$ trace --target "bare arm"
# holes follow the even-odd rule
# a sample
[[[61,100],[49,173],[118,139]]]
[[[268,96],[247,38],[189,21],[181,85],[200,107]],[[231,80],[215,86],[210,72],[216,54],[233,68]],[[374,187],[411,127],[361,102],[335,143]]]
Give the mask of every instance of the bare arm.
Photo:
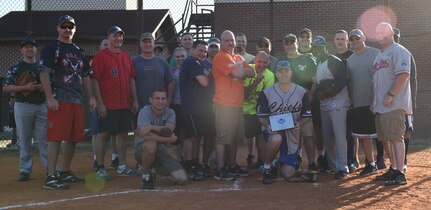
[[[91,86],[91,80],[88,76],[83,78],[83,86],[86,93],[88,97],[89,109],[91,111],[93,111],[96,105],[95,101],[94,100]]]
[[[51,86],[48,73],[44,71],[41,71],[40,74],[40,78],[42,87],[45,93],[48,109],[52,111],[57,111],[59,107],[58,101],[53,97],[52,93]]]
[[[239,67],[237,68],[231,72],[231,75],[235,78],[242,80],[245,78],[251,78],[255,76],[255,74],[253,68],[249,67],[245,68],[241,67]]]
[[[169,137],[165,137],[157,135],[157,132],[160,132],[161,129],[165,127],[167,127],[171,129],[173,131],[175,127],[175,125],[173,124],[167,124],[164,126],[156,126],[154,125],[142,126],[137,129],[139,135],[146,140],[150,141],[154,141],[160,143],[174,143],[177,139],[177,137],[173,134]]]
[[[92,78],[91,81],[93,93],[94,98],[95,97],[97,104],[97,108],[99,115],[99,117],[103,119],[106,118],[107,112],[102,99],[101,96],[98,80],[96,78]]]
[[[172,80],[168,83],[167,88],[167,106],[169,107],[172,101],[173,96],[175,89],[176,83],[175,85],[175,80]]]
[[[35,83],[37,82],[30,82],[24,85],[8,85],[4,87],[3,86],[3,91],[7,93],[27,92],[32,92],[38,90],[41,86],[42,85]]]
[[[387,107],[391,106],[393,98],[400,92],[408,80],[410,75],[407,73],[402,73],[397,75],[396,76],[395,81],[388,92],[383,102],[383,105]]]
[[[207,76],[203,75],[198,75],[200,76],[196,76],[196,78],[201,85],[205,87],[207,87],[209,83],[209,78]]]
[[[139,107],[137,94],[136,85],[135,79],[131,79],[130,82],[130,87],[132,100],[131,109],[132,113],[135,114],[139,111]]]

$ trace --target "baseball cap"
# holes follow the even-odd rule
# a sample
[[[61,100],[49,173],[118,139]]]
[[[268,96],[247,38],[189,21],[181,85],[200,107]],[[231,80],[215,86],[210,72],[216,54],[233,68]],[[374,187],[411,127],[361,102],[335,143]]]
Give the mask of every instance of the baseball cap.
[[[393,30],[395,35],[399,38],[400,38],[400,30],[399,29],[394,27]]]
[[[360,37],[360,38],[364,37],[364,36],[363,32],[359,29],[353,29],[353,30],[349,32],[349,37],[354,36]]]
[[[261,37],[260,37],[257,43],[258,43],[258,45],[262,43],[266,43],[271,44],[271,42],[267,37],[263,36]]]
[[[312,35],[312,31],[308,28],[304,28],[300,30],[299,34],[301,34],[305,32],[309,34],[311,36]]]
[[[154,38],[152,34],[153,33],[147,32],[145,32],[141,34],[140,37],[140,41],[144,40],[145,39],[149,39],[154,40]]]
[[[75,22],[74,18],[69,15],[65,15],[60,17],[59,16],[58,23],[59,26],[67,22],[69,22],[73,24],[74,25],[76,25]]]
[[[218,45],[216,46],[220,47],[220,40],[217,38],[210,38],[208,41],[208,46],[214,45]]]
[[[322,36],[316,36],[313,41],[313,45],[318,45],[325,46],[326,44],[326,39]]]
[[[30,44],[34,46],[38,46],[36,44],[36,42],[33,38],[29,37],[28,37],[24,39],[20,42],[20,46],[21,48],[28,44]]]
[[[107,34],[108,35],[115,33],[120,32],[124,35],[125,35],[125,33],[120,27],[116,26],[113,26],[109,28]]]
[[[289,40],[294,41],[295,41],[296,43],[297,39],[296,35],[292,34],[288,34],[283,37],[283,42],[285,42]]]
[[[278,71],[282,69],[286,69],[291,70],[291,68],[290,63],[286,60],[281,60],[277,62],[276,67],[276,71]]]

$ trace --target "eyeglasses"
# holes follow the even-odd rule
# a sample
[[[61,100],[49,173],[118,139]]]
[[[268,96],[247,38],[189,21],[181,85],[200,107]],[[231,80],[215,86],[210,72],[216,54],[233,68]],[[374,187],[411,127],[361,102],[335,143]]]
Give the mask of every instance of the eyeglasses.
[[[310,39],[310,36],[299,36],[303,39]]]
[[[75,28],[75,26],[73,25],[67,26],[63,25],[59,27],[62,29],[67,29],[71,30]]]
[[[357,41],[361,39],[360,37],[355,36],[351,36],[349,39],[349,41],[355,41],[356,40]]]

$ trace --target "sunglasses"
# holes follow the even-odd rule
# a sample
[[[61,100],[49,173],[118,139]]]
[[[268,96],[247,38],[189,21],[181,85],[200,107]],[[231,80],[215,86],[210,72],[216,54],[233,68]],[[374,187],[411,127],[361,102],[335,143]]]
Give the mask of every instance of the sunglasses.
[[[63,25],[59,27],[62,29],[67,29],[71,30],[75,28],[75,26],[73,25],[67,26]]]
[[[357,41],[361,39],[360,37],[355,36],[351,36],[349,39],[349,41],[355,41],[356,40]]]

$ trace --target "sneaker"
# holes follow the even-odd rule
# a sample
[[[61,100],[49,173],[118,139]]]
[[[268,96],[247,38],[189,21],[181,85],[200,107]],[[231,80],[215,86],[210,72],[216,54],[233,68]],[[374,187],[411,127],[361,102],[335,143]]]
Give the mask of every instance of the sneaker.
[[[272,184],[273,182],[273,174],[271,170],[271,168],[267,169],[263,169],[262,176],[262,183],[265,184]]]
[[[319,173],[324,174],[329,174],[329,172],[330,172],[334,173],[333,172],[329,167],[327,163],[327,162],[326,158],[322,155],[320,155],[319,157],[318,155],[317,162],[317,168]]]
[[[350,164],[348,165],[349,173],[353,173],[357,168],[355,164]]]
[[[249,154],[247,157],[246,161],[247,161],[248,170],[249,169],[253,169],[255,166],[255,162],[253,161],[254,157],[253,155]]]
[[[408,167],[406,163],[403,167],[403,173],[406,173]]]
[[[378,170],[376,165],[372,166],[372,165],[368,163],[366,167],[361,171],[359,175],[361,176],[365,176],[377,173],[377,169]]]
[[[31,175],[31,173],[23,172],[24,171],[20,172],[19,177],[19,181],[21,182],[28,181]]]
[[[339,170],[339,172],[338,170],[335,174],[335,179],[345,179],[347,177],[348,173],[344,171]]]
[[[138,163],[136,165],[136,172],[138,175],[142,175],[144,172],[142,164]]]
[[[65,190],[69,189],[69,185],[64,184],[61,180],[59,180],[57,176],[53,174],[54,175],[48,176],[46,177],[44,183],[43,188],[46,189],[56,189]]]
[[[405,174],[398,170],[393,170],[393,175],[391,179],[385,182],[385,186],[392,186],[399,185],[403,185],[407,184],[407,180],[406,179]]]
[[[196,166],[192,166],[195,168],[194,170],[197,175],[198,173],[198,175],[203,177],[204,175],[204,170],[202,165],[198,163]]]
[[[391,167],[384,173],[384,174],[376,176],[376,180],[381,181],[387,181],[391,180],[394,175],[395,170]]]
[[[308,171],[310,172],[312,172],[315,173],[313,172],[317,173],[318,169],[317,171],[317,167],[315,163],[314,162],[308,165]]]
[[[259,169],[263,166],[264,162],[260,160],[256,160],[258,161],[254,164],[254,168],[256,169]]]
[[[97,172],[96,175],[96,179],[100,180],[104,180],[105,181],[109,179],[109,177],[106,170],[104,168],[100,168]]]
[[[123,167],[118,167],[117,172],[117,176],[135,176],[135,174],[132,169],[130,169],[127,165]]]
[[[197,168],[194,166],[193,166],[187,170],[186,171],[187,176],[189,180],[196,181],[200,181],[204,180],[204,176],[198,174],[197,172]]]
[[[226,181],[233,180],[236,178],[230,174],[226,168],[220,168],[216,173],[214,177],[217,180],[221,180]]]
[[[152,174],[150,173],[149,177],[147,178],[149,179],[141,178],[141,188],[144,189],[151,190],[155,189],[154,182],[154,178]]]
[[[119,158],[117,157],[112,160],[111,161],[111,166],[109,166],[113,169],[118,169],[119,163]]]
[[[71,183],[85,183],[85,179],[83,179],[79,178],[74,175],[69,171],[58,171],[58,179],[62,181],[62,182]]]
[[[203,167],[203,175],[206,177],[211,177],[212,173],[211,168],[209,165],[205,164]]]
[[[301,175],[305,182],[316,182],[318,178],[318,174],[317,171],[310,171],[306,172]]]
[[[233,176],[246,177],[250,175],[250,172],[242,169],[240,167],[237,163],[234,167],[229,167],[228,172],[229,170],[229,173]]]
[[[382,169],[386,169],[387,166],[386,166],[384,158],[377,158],[377,161],[375,163],[377,166],[378,170]]]

